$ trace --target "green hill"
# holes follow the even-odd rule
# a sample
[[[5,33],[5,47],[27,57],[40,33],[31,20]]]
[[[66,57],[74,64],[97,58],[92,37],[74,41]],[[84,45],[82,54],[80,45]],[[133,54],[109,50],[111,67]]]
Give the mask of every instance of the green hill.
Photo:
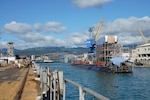
[[[89,49],[87,48],[77,47],[79,48],[72,48],[58,47],[39,47],[35,48],[31,48],[22,50],[15,49],[14,51],[15,55],[22,55],[20,56],[27,55],[25,56],[30,55],[40,55],[52,53],[62,53],[75,54],[79,54],[83,53],[88,52]]]

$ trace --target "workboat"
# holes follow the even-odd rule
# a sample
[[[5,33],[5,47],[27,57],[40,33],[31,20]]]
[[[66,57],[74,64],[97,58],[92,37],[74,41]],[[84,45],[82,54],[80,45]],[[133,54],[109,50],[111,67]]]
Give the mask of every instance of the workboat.
[[[92,70],[101,71],[117,73],[119,72],[120,73],[131,73],[132,71],[132,66],[133,66],[132,64],[133,62],[120,56],[121,54],[120,55],[121,51],[121,47],[123,47],[118,43],[117,36],[106,36],[101,41],[100,40],[101,44],[97,44],[96,47],[96,52],[94,53],[86,53],[82,55],[77,55],[71,60],[71,64],[74,66],[80,66],[78,67],[86,68]]]
[[[46,59],[42,61],[45,63],[52,63],[53,61],[54,60]]]
[[[112,72],[119,73],[131,73],[132,71],[132,66],[134,65],[133,61],[129,60],[119,57],[114,57],[116,58],[111,58],[106,64],[105,66]]]

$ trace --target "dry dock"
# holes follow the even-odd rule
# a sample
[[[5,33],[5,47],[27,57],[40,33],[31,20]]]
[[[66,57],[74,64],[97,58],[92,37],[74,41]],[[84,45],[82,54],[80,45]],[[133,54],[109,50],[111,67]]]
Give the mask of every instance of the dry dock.
[[[38,94],[38,83],[34,81],[35,75],[34,73],[33,75],[33,69],[31,68],[16,68],[4,67],[0,67],[0,100],[36,100],[36,98]]]

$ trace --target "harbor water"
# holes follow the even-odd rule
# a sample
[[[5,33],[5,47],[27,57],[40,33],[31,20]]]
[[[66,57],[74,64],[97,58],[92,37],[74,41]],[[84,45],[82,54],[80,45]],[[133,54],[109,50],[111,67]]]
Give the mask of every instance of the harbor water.
[[[50,70],[60,70],[64,72],[64,77],[77,83],[84,87],[86,87],[112,100],[150,100],[150,68],[133,68],[133,73],[110,73],[94,71],[77,67],[78,66],[73,66],[68,63],[37,63],[39,64],[43,67],[45,67],[50,66]],[[78,89],[68,84],[67,89],[68,89],[67,92],[66,100],[78,100]],[[85,100],[97,100],[95,99],[91,99],[91,97],[87,95],[87,99]]]

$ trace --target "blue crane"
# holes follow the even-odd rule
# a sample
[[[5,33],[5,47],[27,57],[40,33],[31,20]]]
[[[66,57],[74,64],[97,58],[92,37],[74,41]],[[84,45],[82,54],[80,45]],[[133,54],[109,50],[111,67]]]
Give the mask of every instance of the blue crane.
[[[103,24],[104,19],[103,17],[100,21],[98,28],[94,37],[92,36],[90,36],[90,39],[87,39],[86,42],[87,47],[90,48],[90,52],[88,53],[97,53],[95,51],[96,41],[98,37],[100,30]],[[89,27],[89,31],[92,35],[93,28],[92,26],[90,29]]]

